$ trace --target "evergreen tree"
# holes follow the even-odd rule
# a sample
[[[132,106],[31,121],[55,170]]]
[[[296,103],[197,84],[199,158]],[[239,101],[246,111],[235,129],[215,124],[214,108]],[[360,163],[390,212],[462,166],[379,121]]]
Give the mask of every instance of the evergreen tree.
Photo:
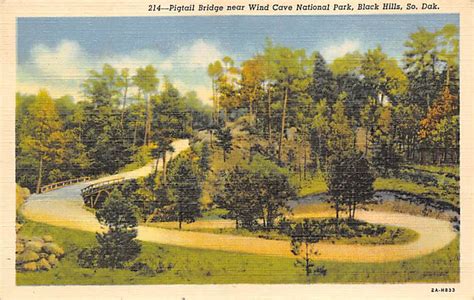
[[[217,145],[222,148],[223,152],[223,159],[225,163],[227,156],[228,152],[229,154],[232,150],[232,141],[233,137],[232,136],[231,129],[227,127],[222,128],[222,127],[218,129],[217,134]]]
[[[326,276],[328,270],[322,265],[319,266],[315,264],[314,259],[319,253],[318,252],[315,245],[322,239],[324,234],[322,231],[318,222],[314,220],[304,219],[302,223],[298,223],[291,231],[291,250],[292,254],[298,257],[295,264],[297,266],[301,266],[305,269],[305,273],[308,283],[311,281],[311,276]]]
[[[102,208],[96,212],[96,216],[101,224],[108,226],[108,231],[104,233],[97,233],[96,237],[99,245],[97,249],[97,259],[98,267],[109,268],[124,268],[125,263],[136,258],[139,254],[141,250],[141,245],[135,239],[137,236],[137,228],[138,223],[135,211],[135,207],[126,199],[122,195],[118,190],[114,190],[106,200]]]
[[[179,229],[182,229],[182,222],[190,223],[194,222],[196,217],[200,216],[200,199],[202,191],[201,184],[192,163],[192,161],[187,155],[180,155],[171,162],[168,186],[169,187],[174,215],[179,224]]]

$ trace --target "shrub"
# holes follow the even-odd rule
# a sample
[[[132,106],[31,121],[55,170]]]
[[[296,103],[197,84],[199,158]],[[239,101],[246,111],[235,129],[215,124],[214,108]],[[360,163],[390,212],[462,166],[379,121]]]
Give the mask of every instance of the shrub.
[[[97,263],[98,257],[98,250],[97,246],[92,248],[86,248],[82,249],[78,255],[78,265],[84,268],[96,268],[98,265],[98,261]]]

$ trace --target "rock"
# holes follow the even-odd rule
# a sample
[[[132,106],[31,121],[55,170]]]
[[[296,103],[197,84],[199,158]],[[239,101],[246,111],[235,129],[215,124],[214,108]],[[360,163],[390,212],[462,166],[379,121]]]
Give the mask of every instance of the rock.
[[[39,255],[35,252],[27,249],[16,257],[17,263],[24,263],[36,261],[40,258]]]
[[[48,256],[48,260],[49,264],[53,267],[57,265],[59,261],[58,260],[56,256],[57,255],[52,254]]]
[[[39,237],[35,236],[33,237],[32,237],[28,240],[30,241],[44,243],[43,239]]]
[[[37,262],[29,262],[22,265],[22,270],[27,271],[36,271],[38,268],[37,264],[35,263]]]
[[[30,241],[25,243],[25,248],[35,252],[39,252],[41,251],[43,246],[43,242],[37,241]]]
[[[50,235],[45,235],[42,237],[43,241],[47,243],[48,242],[53,242],[53,237]]]
[[[37,262],[37,268],[41,270],[45,270],[47,271],[51,269],[51,265],[49,263],[47,259],[43,258],[41,259]]]
[[[56,244],[54,243],[45,243],[42,248],[44,252],[48,253],[49,254],[53,254],[57,256],[55,257],[62,257],[64,254],[64,250]]]
[[[25,247],[25,246],[22,242],[18,241],[16,243],[16,254],[22,253],[24,251]]]

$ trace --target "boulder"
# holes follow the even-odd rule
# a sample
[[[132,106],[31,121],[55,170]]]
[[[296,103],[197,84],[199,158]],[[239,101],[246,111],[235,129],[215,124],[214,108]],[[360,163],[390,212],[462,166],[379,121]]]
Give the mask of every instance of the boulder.
[[[25,250],[24,252],[16,256],[17,263],[24,263],[36,261],[40,258],[38,254],[36,252],[29,250]]]
[[[27,271],[35,271],[39,268],[38,267],[36,262],[29,262],[22,265],[22,270]]]
[[[61,247],[54,243],[47,243],[43,245],[42,250],[47,253],[56,255],[56,257],[61,257],[64,255],[64,251]]]
[[[22,253],[24,251],[25,247],[25,246],[22,242],[18,241],[16,243],[16,254]]]
[[[29,237],[29,241],[44,243],[44,241],[41,237],[35,236],[30,238]]]
[[[37,268],[40,270],[45,270],[47,271],[51,269],[51,266],[47,259],[43,258],[39,260],[36,264],[37,264]]]
[[[35,252],[39,252],[41,251],[43,246],[43,242],[37,241],[28,241],[30,242],[26,242],[25,247],[27,249]]]
[[[59,261],[58,260],[56,256],[57,255],[51,254],[48,257],[48,261],[51,266],[53,267],[57,265]]]
[[[42,238],[44,242],[48,243],[49,242],[53,242],[53,237],[50,235],[44,235]]]

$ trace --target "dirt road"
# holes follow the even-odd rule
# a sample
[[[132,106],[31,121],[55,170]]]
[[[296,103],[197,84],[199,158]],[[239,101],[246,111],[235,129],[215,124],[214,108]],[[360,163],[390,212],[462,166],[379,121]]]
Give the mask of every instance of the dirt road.
[[[381,262],[401,260],[431,253],[449,244],[456,236],[449,222],[430,218],[397,213],[391,213],[372,211],[362,211],[358,213],[358,218],[368,222],[390,225],[408,228],[418,232],[419,238],[411,243],[400,245],[338,245],[326,243],[320,243],[317,248],[321,254],[319,258],[325,260],[360,262]],[[144,241],[202,249],[208,249],[276,256],[283,256],[292,257],[288,241],[269,240],[251,237],[176,230],[151,227],[139,226],[138,231],[138,238]],[[91,182],[73,185],[43,194],[33,195],[28,199],[23,208],[24,216],[31,220],[57,226],[93,232],[104,230],[98,222],[93,214],[83,208],[83,202],[80,195],[80,190]],[[134,171],[101,178],[98,182],[116,177],[136,178],[150,173],[155,168],[153,163]],[[188,140],[179,140],[174,143],[175,150],[173,157],[189,147]],[[312,217],[311,212],[297,217]],[[159,168],[163,167],[159,164]]]

